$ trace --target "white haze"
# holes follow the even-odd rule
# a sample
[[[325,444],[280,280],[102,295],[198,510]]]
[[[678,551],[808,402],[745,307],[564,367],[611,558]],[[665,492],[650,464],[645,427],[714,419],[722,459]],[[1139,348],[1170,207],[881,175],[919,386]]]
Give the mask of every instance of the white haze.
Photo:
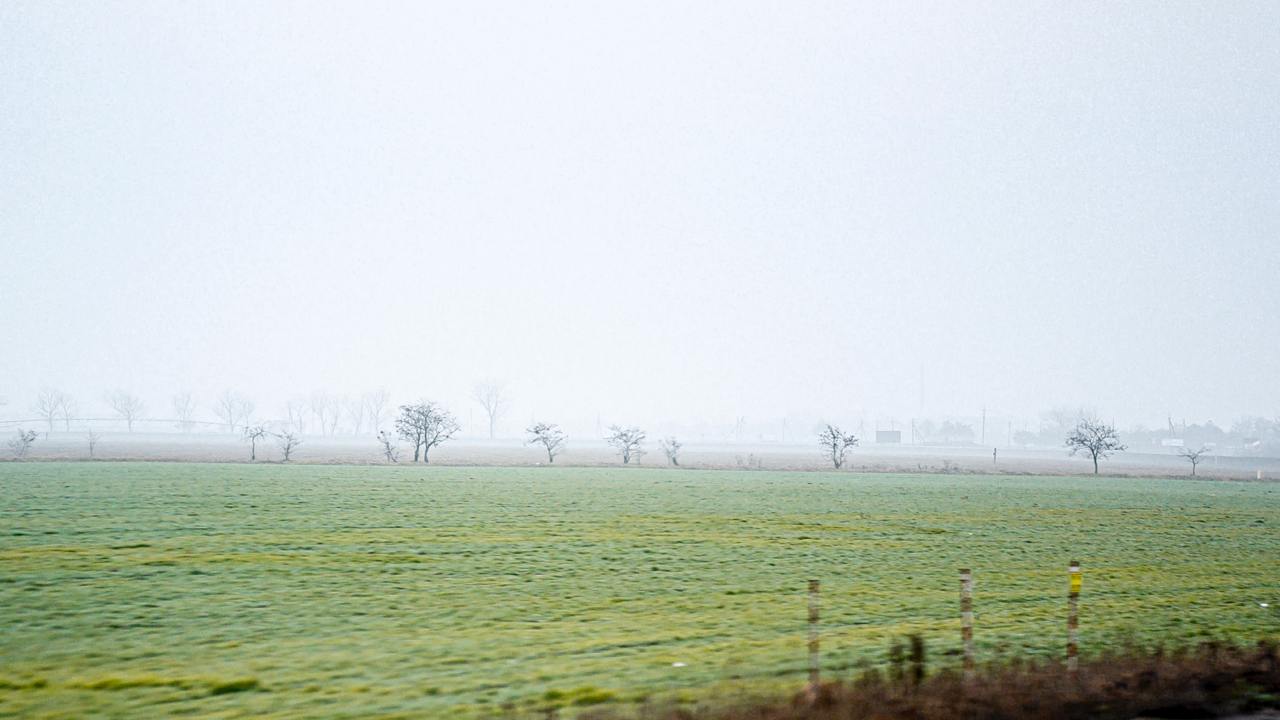
[[[992,412],[1029,419],[1051,404],[1085,404],[1123,423],[1280,413],[1280,3],[1145,3],[634,3],[0,2],[0,373],[1,417],[24,417],[42,385],[71,392],[88,412],[117,387],[141,394],[153,415],[165,415],[173,392],[192,390],[207,417],[213,396],[229,387],[255,399],[262,416],[282,417],[284,400],[317,390],[353,394],[384,385],[397,401],[433,397],[468,417],[470,386],[483,376],[508,380],[515,400],[506,433],[534,417],[581,428],[602,422],[687,424],[818,417],[849,421]]]

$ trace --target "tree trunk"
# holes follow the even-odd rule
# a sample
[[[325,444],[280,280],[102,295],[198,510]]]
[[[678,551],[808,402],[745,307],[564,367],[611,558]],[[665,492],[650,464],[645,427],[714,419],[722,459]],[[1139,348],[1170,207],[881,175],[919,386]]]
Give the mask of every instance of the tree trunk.
[[[489,436],[490,440],[494,440],[494,436],[495,416],[491,411],[489,414]]]
[[[1094,474],[1097,475],[1098,473],[1098,459],[1096,455],[1094,455],[1093,458],[1094,470]]]

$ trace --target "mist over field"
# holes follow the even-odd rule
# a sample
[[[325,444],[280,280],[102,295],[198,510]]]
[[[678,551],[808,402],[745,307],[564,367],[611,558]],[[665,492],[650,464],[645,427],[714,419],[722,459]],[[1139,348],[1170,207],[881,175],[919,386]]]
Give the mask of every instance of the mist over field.
[[[451,720],[1123,720],[1182,717],[1276,720],[1280,694],[1280,2],[732,2],[201,0],[0,0],[0,718],[447,718]]]
[[[822,420],[904,429],[910,418],[990,415],[1034,429],[1045,408],[1082,405],[1121,425],[1216,421],[1279,414],[1280,186],[1280,10],[1274,4],[1022,3],[923,7],[832,3],[463,4],[0,3],[0,395],[0,419],[25,420],[41,387],[74,395],[83,416],[109,416],[105,395],[123,389],[144,400],[148,417],[167,417],[172,395],[190,391],[207,420],[216,396],[229,388],[253,400],[262,419],[284,418],[288,399],[387,388],[395,404],[429,397],[455,410],[472,434],[482,433],[470,390],[485,377],[507,382],[512,404],[497,433],[514,437],[535,417],[585,436],[614,421],[668,428],[803,427]]]

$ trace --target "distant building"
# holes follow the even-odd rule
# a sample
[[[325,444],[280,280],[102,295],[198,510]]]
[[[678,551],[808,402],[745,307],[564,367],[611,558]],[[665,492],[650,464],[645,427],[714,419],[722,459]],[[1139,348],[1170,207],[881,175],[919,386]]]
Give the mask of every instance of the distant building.
[[[1161,440],[1161,445],[1164,447],[1181,448],[1185,446],[1185,441],[1181,438],[1165,438]]]
[[[876,444],[900,444],[902,441],[902,432],[898,430],[876,430]]]

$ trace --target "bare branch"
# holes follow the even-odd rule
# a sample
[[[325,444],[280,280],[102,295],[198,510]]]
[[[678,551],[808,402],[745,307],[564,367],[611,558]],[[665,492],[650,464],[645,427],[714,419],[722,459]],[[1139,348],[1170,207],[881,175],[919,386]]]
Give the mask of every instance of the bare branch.
[[[642,445],[646,437],[646,433],[636,426],[624,427],[612,424],[609,428],[609,433],[605,438],[606,442],[617,450],[621,456],[624,464],[628,464],[632,458],[638,459],[645,454]]]
[[[196,405],[191,393],[189,392],[182,392],[171,397],[171,404],[174,415],[177,421],[177,426],[184,432],[190,432],[192,428]]]
[[[400,416],[396,420],[396,428],[401,438],[414,444],[414,463],[421,457],[423,463],[429,463],[429,451],[436,446],[450,439],[459,431],[460,427],[452,413],[436,403],[424,401],[417,404],[400,406]]]
[[[842,469],[846,456],[849,449],[858,445],[859,440],[853,433],[846,434],[837,426],[828,423],[820,433],[818,438],[819,444],[828,455],[835,469]]]
[[[378,441],[383,448],[383,456],[389,462],[399,462],[399,446],[396,445],[396,439],[386,430],[378,430]]]
[[[563,452],[567,437],[560,429],[558,425],[539,422],[526,429],[530,436],[529,443],[543,445],[547,453],[549,463],[554,463],[554,458]]]
[[[399,448],[395,443],[392,435],[385,430],[379,430],[377,437],[382,447],[384,456],[387,463],[398,463],[399,459]]]
[[[1085,418],[1080,420],[1064,442],[1071,456],[1080,453],[1089,455],[1094,463],[1094,475],[1098,474],[1098,460],[1107,458],[1114,453],[1126,450],[1127,446],[1121,443],[1117,431],[1113,426],[1094,419]]]
[[[251,461],[256,461],[256,443],[268,435],[268,431],[265,425],[246,425],[243,432],[243,438],[251,443]]]
[[[373,430],[380,432],[387,416],[387,409],[390,399],[390,395],[387,390],[381,388],[364,394],[363,399],[365,407],[365,413],[371,425]]]
[[[31,446],[37,438],[37,433],[34,431],[25,431],[19,428],[13,438],[9,440],[7,444],[15,459],[22,459],[26,457],[29,452]]]
[[[675,436],[667,436],[660,441],[661,447],[669,462],[673,466],[679,466],[679,455],[682,445]]]
[[[1198,449],[1192,450],[1185,447],[1179,449],[1178,454],[1187,460],[1191,465],[1191,476],[1196,476],[1196,470],[1198,465],[1202,460],[1202,456],[1208,452],[1208,448],[1202,445]]]
[[[254,409],[254,404],[249,400],[230,390],[226,390],[219,397],[215,405],[215,414],[226,424],[228,432],[234,433],[237,427],[249,421]]]
[[[108,396],[107,401],[112,410],[126,422],[128,431],[132,432],[134,423],[142,414],[145,408],[141,399],[127,391],[117,391]]]
[[[303,443],[302,437],[290,430],[285,430],[275,435],[277,443],[281,450],[282,454],[282,462],[289,462],[292,454],[294,450]]]
[[[471,398],[481,405],[487,414],[489,427],[489,438],[494,439],[496,421],[505,413],[509,406],[510,400],[507,390],[507,386],[504,382],[488,380],[476,384],[473,389]]]

